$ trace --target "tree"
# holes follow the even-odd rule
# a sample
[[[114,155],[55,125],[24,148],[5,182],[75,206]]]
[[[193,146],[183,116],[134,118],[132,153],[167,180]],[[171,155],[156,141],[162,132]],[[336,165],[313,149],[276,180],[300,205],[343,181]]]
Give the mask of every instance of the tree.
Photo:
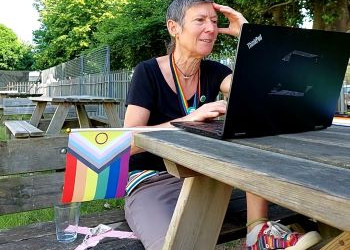
[[[110,10],[113,9],[113,4],[118,0],[36,0],[35,6],[39,13],[41,24],[40,30],[34,31],[34,40],[37,45],[35,58],[36,60],[36,67],[41,68],[47,68],[72,59],[77,56],[86,49],[95,47],[93,34],[96,30],[97,24],[101,22],[104,18],[110,17]]]
[[[313,19],[313,29],[331,30],[335,31],[350,32],[350,0],[325,0],[321,1],[317,0],[310,0],[305,2],[305,6],[309,11]]]
[[[45,68],[70,60],[79,55],[82,51],[95,48],[104,45],[109,45],[111,49],[111,64],[113,69],[132,68],[140,61],[166,53],[166,45],[170,39],[165,24],[165,13],[170,0],[155,0],[151,1],[131,0],[36,0],[36,6],[39,11],[42,24],[41,28],[34,33],[35,41],[38,45],[36,51],[36,67]],[[313,28],[320,29],[342,31],[350,30],[350,20],[349,16],[350,0],[248,0],[217,0],[218,3],[231,6],[244,14],[248,21],[254,23],[298,27],[303,23],[303,19],[307,17],[315,22]],[[231,55],[236,47],[237,40],[225,35],[220,35],[214,48],[214,55]],[[227,21],[224,17],[220,15],[219,26],[225,26]]]
[[[168,5],[168,1],[162,0],[146,1],[134,0],[130,0],[126,2],[122,2],[113,10],[112,14],[113,18],[107,19],[101,22],[95,35],[96,40],[101,44],[108,44],[111,48],[111,64],[114,69],[127,68],[132,68],[139,62],[146,59],[166,53],[166,43],[170,40],[165,23],[165,17],[166,9]]]
[[[30,45],[24,44],[18,39],[16,34],[12,30],[1,24],[0,25],[0,69],[7,70],[30,70],[33,64],[33,59],[32,48]]]
[[[273,1],[267,0],[221,0],[220,3],[231,6],[241,12],[246,17],[249,22],[263,24],[277,25],[281,26],[300,27],[305,19],[313,20],[313,29],[329,30],[346,32],[346,31],[350,32],[350,20],[349,16],[350,6],[350,0],[277,0]],[[227,51],[233,52],[236,46],[237,41],[227,37],[228,36],[219,36],[219,44],[214,52],[215,54],[227,53]],[[221,25],[225,25],[224,24],[221,19]]]
[[[248,17],[251,22],[264,23],[285,26],[291,26],[295,27],[300,26],[304,18],[306,17],[313,21],[313,29],[317,29],[339,31],[345,32],[350,30],[350,0],[277,0],[273,1],[263,0],[238,0],[239,6],[243,13]],[[233,1],[225,1],[233,3]],[[302,12],[305,10],[306,14]]]
[[[159,0],[149,1],[129,0],[115,8],[112,14],[112,18],[103,20],[98,26],[95,37],[99,43],[111,45],[111,64],[114,69],[134,67],[138,62],[151,57],[162,55],[166,53],[166,45],[170,39],[165,24],[165,15],[167,7],[170,1]],[[300,10],[302,6],[298,1],[290,1],[286,3],[282,0],[277,1],[273,4],[267,0],[262,1],[258,0],[249,1],[245,0],[236,1],[228,0],[219,0],[216,2],[227,5],[232,6],[242,12],[250,22],[258,23],[296,26],[301,24],[303,17]],[[218,57],[232,56],[235,48],[237,40],[231,38],[225,35],[219,35],[213,54]],[[221,15],[219,25],[223,26],[227,24],[227,20]]]

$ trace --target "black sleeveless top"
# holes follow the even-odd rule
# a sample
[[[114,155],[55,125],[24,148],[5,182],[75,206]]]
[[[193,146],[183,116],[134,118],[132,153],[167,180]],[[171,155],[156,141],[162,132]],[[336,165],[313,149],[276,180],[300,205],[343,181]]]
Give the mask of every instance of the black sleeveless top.
[[[177,95],[170,87],[167,83],[160,69],[156,59],[152,59],[139,63],[136,67],[132,78],[128,96],[126,101],[126,105],[131,104],[145,108],[150,111],[150,117],[147,125],[151,126],[167,122],[183,116],[182,106],[179,102]],[[200,106],[206,103],[215,101],[220,89],[220,85],[225,77],[232,73],[231,69],[217,62],[208,60],[202,60],[200,67],[200,72],[201,96],[205,94],[205,102],[198,104]],[[130,171],[137,170],[156,170],[163,171],[165,168],[163,161],[160,157],[145,152],[131,156],[130,161]],[[188,101],[189,105],[193,103],[194,95]]]

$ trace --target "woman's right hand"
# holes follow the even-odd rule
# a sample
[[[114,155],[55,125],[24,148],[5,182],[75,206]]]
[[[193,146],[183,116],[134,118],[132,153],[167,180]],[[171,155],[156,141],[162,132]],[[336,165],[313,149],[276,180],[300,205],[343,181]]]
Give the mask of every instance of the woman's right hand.
[[[241,30],[243,24],[248,22],[243,15],[239,12],[228,6],[221,5],[214,3],[213,2],[213,6],[215,10],[222,13],[229,21],[229,26],[226,28],[218,28],[219,33],[233,35],[231,36],[239,37]]]
[[[223,100],[219,100],[221,101],[210,102],[212,103],[207,103],[203,105],[194,111],[184,117],[183,117],[178,120],[185,121],[200,121],[211,120],[216,118],[226,113],[226,110],[227,102]]]

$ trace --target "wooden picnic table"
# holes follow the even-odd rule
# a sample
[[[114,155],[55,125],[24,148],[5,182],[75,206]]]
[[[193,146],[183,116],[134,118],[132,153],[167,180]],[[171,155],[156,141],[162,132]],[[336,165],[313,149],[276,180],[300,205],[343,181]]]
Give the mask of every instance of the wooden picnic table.
[[[212,139],[182,131],[163,131],[135,134],[135,144],[139,147],[164,158],[168,171],[176,176],[185,178],[178,202],[166,237],[164,249],[214,249],[230,196],[233,187],[241,189],[258,195],[270,201],[300,213],[316,220],[330,229],[337,228],[344,232],[322,249],[350,249],[350,127],[333,126],[328,129],[308,132],[255,138],[235,139],[224,141]]]
[[[0,91],[0,109],[2,109],[3,105],[3,99],[6,98],[23,98],[34,97],[38,97],[42,95],[41,93],[35,93],[19,92],[14,90],[10,90],[8,91]]]
[[[30,122],[33,126],[37,127],[44,112],[46,106],[49,102],[53,105],[57,105],[56,110],[51,120],[47,129],[46,134],[58,134],[61,130],[68,113],[71,106],[74,105],[77,113],[80,128],[91,128],[91,121],[86,111],[86,105],[97,105],[102,104],[108,120],[108,124],[112,127],[120,127],[121,125],[117,113],[117,107],[120,103],[117,99],[113,98],[106,97],[88,96],[60,96],[56,97],[34,97],[28,98],[37,104],[31,118]]]

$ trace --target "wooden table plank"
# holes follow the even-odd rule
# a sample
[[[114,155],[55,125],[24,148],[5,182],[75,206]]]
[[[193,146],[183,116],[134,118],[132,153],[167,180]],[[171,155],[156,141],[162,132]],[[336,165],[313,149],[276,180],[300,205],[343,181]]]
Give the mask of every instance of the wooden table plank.
[[[0,197],[0,214],[16,213],[17,212],[28,211],[45,207],[49,204],[53,204],[59,200],[62,194],[63,180],[64,172],[54,173],[28,176],[26,177],[17,177],[2,179],[0,185],[3,194]]]
[[[317,162],[329,164],[340,167],[350,169],[350,133],[335,132],[334,130],[323,130],[325,131],[309,132],[295,134],[272,136],[257,138],[236,139],[231,141],[233,142],[252,147],[282,154],[310,160]]]
[[[60,135],[58,136],[48,136],[37,138],[31,138],[23,140],[16,140],[0,141],[0,174],[5,175],[12,175],[27,172],[30,170],[33,172],[38,171],[54,170],[59,169],[64,169],[66,155],[61,153],[61,150],[66,148],[68,143],[68,135]]]
[[[164,158],[227,184],[259,195],[273,202],[286,207],[330,225],[346,231],[350,231],[350,170],[304,159],[250,147],[236,143],[221,141],[180,131],[159,131],[135,135],[135,141],[136,145]]]
[[[87,96],[57,96],[55,97],[30,97],[29,99],[33,101],[42,102],[42,101],[51,102],[52,104],[66,102],[73,102],[89,104],[100,103],[107,103],[109,102],[119,104],[118,100],[114,98],[105,97]]]

